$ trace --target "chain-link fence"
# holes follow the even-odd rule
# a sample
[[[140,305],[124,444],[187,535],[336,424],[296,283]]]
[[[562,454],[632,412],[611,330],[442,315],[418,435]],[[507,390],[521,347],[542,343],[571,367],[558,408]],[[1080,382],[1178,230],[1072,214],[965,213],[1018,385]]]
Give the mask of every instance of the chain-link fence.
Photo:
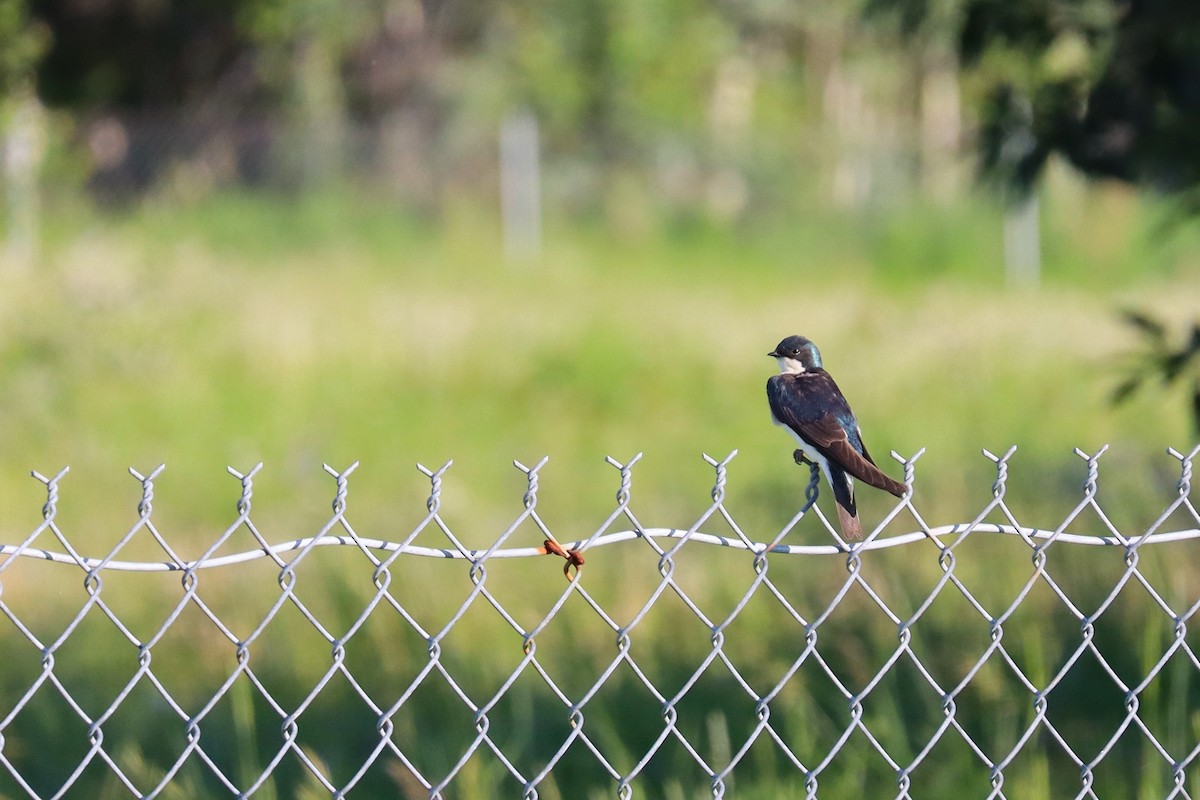
[[[33,473],[48,491],[40,526],[0,551],[0,797],[777,797],[781,796],[1200,797],[1200,662],[1190,620],[1200,606],[1200,581],[1194,568],[1200,520],[1192,498],[1192,452],[1169,451],[1178,479],[1156,517],[1123,532],[1097,498],[1101,452],[1084,455],[1083,494],[1053,527],[1031,526],[1006,497],[1010,457],[984,452],[996,469],[989,501],[971,521],[935,527],[917,509],[916,457],[901,461],[910,492],[858,542],[843,542],[817,505],[819,476],[812,471],[801,507],[783,528],[764,538],[743,527],[726,494],[729,461],[705,458],[716,472],[709,506],[686,527],[652,527],[639,516],[631,485],[639,456],[614,466],[617,491],[612,513],[584,537],[556,537],[538,512],[540,469],[515,463],[527,480],[522,511],[483,548],[470,547],[443,509],[443,481],[451,465],[421,470],[430,485],[423,515],[407,534],[391,540],[369,538],[353,524],[346,493],[354,466],[334,471],[333,514],[313,536],[269,542],[251,515],[255,474],[228,470],[241,486],[233,521],[201,554],[188,558],[161,528],[153,503],[157,471],[132,474],[142,487],[136,522],[105,555],[83,555],[57,517],[67,469],[49,477]],[[158,560],[128,560],[127,552],[160,548]],[[808,532],[829,543],[788,544]],[[563,557],[566,582],[546,558]]]

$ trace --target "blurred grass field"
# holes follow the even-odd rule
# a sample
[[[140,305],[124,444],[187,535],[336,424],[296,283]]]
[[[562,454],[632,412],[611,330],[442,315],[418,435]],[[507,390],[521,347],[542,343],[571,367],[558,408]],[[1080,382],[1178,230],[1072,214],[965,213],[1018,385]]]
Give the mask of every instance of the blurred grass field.
[[[169,465],[159,485],[167,509],[201,525],[224,518],[237,486],[223,471],[265,462],[259,490],[300,520],[325,478],[319,466],[363,461],[354,485],[364,513],[398,491],[419,498],[426,489],[411,464],[455,461],[448,483],[474,513],[510,508],[521,477],[508,464],[547,456],[545,508],[573,524],[610,507],[614,473],[602,460],[647,453],[636,474],[645,497],[671,511],[702,487],[708,469],[698,456],[738,450],[731,490],[778,498],[797,487],[786,438],[768,423],[762,386],[774,367],[765,354],[784,334],[803,332],[821,345],[829,368],[855,406],[877,459],[927,448],[918,473],[931,489],[921,500],[937,515],[957,516],[978,505],[981,448],[1020,447],[1017,463],[1034,488],[1051,475],[1076,485],[1079,464],[1070,449],[1114,445],[1105,463],[1134,460],[1139,468],[1118,471],[1139,490],[1159,485],[1153,469],[1166,446],[1186,447],[1191,436],[1183,398],[1152,390],[1116,411],[1107,402],[1125,357],[1139,346],[1116,317],[1122,307],[1145,308],[1173,322],[1187,321],[1199,303],[1200,249],[1189,229],[1172,228],[1131,196],[1111,190],[1088,193],[1080,202],[1046,202],[1045,287],[1037,292],[1005,289],[997,210],[986,203],[860,219],[800,220],[792,230],[703,230],[619,240],[596,231],[554,230],[538,263],[503,265],[495,223],[478,209],[464,208],[436,235],[372,198],[332,193],[294,202],[233,194],[190,207],[150,205],[126,217],[77,215],[53,232],[43,271],[6,277],[0,307],[3,341],[0,499],[33,515],[5,533],[9,539],[37,518],[39,488],[25,472],[71,466],[65,497],[136,490],[123,468]]]
[[[436,468],[449,460],[442,514],[465,544],[485,548],[520,513],[524,479],[510,462],[551,458],[541,473],[538,512],[562,539],[585,538],[612,511],[619,475],[604,459],[645,455],[633,472],[633,507],[645,526],[686,527],[708,506],[713,473],[700,456],[739,453],[730,465],[727,506],[750,537],[767,541],[801,504],[806,473],[792,465],[790,440],[769,423],[763,386],[775,365],[764,354],[791,332],[812,337],[855,408],[875,457],[894,476],[902,471],[886,454],[927,451],[917,463],[916,503],[930,525],[968,521],[990,500],[994,468],[978,452],[1018,446],[1007,495],[1027,526],[1054,527],[1079,500],[1086,469],[1072,449],[1112,448],[1101,460],[1101,502],[1122,531],[1144,531],[1174,494],[1179,465],[1162,451],[1194,441],[1182,396],[1152,388],[1117,410],[1107,400],[1137,344],[1116,313],[1133,306],[1182,324],[1200,309],[1200,238],[1165,209],[1123,191],[1052,182],[1044,206],[1044,282],[1039,290],[1012,290],[1004,285],[1000,210],[988,200],[853,216],[828,212],[727,230],[695,220],[624,235],[552,224],[542,256],[529,264],[504,264],[497,225],[487,211],[465,203],[434,230],[380,198],[331,191],[297,200],[229,193],[186,204],[156,202],[115,217],[78,209],[51,223],[43,267],[29,275],[0,270],[0,504],[0,541],[21,542],[40,521],[45,488],[27,476],[72,467],[62,483],[58,522],[78,551],[102,556],[134,522],[141,488],[125,471],[168,465],[156,483],[154,520],[183,557],[196,557],[235,517],[240,485],[224,469],[265,465],[254,486],[254,520],[272,542],[314,534],[328,516],[335,485],[320,467],[362,463],[351,479],[348,515],[362,536],[399,540],[423,517],[429,485],[413,464]],[[291,620],[257,661],[292,701],[328,664],[327,646],[300,620]],[[642,548],[611,547],[589,556],[585,581],[626,614],[658,576]],[[307,597],[333,619],[351,621],[373,590],[364,562],[351,554],[312,568]],[[829,658],[849,670],[877,663],[895,644],[895,626],[868,611],[830,623]],[[542,561],[494,567],[494,589],[532,625],[562,589],[556,565]],[[50,631],[83,600],[73,581],[38,602],[27,596],[62,567],[23,565],[4,574],[4,597]],[[652,617],[641,631],[647,662],[675,681],[709,645],[702,625],[694,642],[680,641],[677,610]],[[356,652],[365,674],[395,678],[425,658],[421,641],[395,621],[366,629],[369,656]],[[991,587],[998,607],[1029,575],[1028,557],[1010,544],[979,543],[979,562],[962,559],[974,586]],[[723,609],[739,597],[752,575],[744,562],[732,573],[721,555],[696,553],[681,574],[701,601]],[[561,675],[606,664],[611,631],[573,631],[560,620],[541,647]],[[799,646],[795,629],[773,632],[771,610],[750,608],[736,644],[766,677]],[[455,641],[455,667],[483,686],[504,673],[492,617],[481,612]],[[1157,613],[1136,597],[1107,634],[1135,672],[1154,662],[1171,626],[1146,626],[1136,612]],[[214,602],[246,615],[279,594],[270,567],[203,578]],[[918,603],[939,574],[932,560],[910,565],[901,553],[873,561],[873,578],[904,602]],[[967,608],[940,605],[920,630],[932,659],[946,640],[986,645],[987,626]],[[1034,632],[1078,638],[1078,625],[1047,595],[1030,600],[1021,652],[1055,663]],[[406,573],[396,588],[418,607],[443,593],[460,599],[469,587],[458,563]],[[802,785],[788,765],[756,745],[740,797],[774,796]],[[716,705],[694,709],[694,723],[714,748],[753,722],[723,718],[719,700],[730,689],[718,681],[697,691]],[[160,617],[145,598],[178,596],[177,578],[145,581],[128,576],[128,617],[149,632]],[[1111,587],[1121,559],[1061,556],[1086,597]],[[863,745],[829,790],[837,797],[891,777]],[[113,647],[101,619],[77,637],[114,668],[103,684],[128,679],[133,649]],[[816,562],[783,581],[816,611],[840,578]],[[662,720],[612,718],[591,723],[610,747],[630,750]],[[921,705],[899,677],[882,695],[919,728],[938,719],[937,703]],[[947,745],[954,765],[925,787],[935,797],[981,770],[968,750]],[[1190,572],[1156,555],[1146,564],[1183,600],[1196,597]],[[836,721],[840,699],[817,688],[788,694],[810,716]],[[12,685],[37,672],[38,654],[6,629],[0,636],[20,657],[7,676]],[[683,797],[695,790],[662,760],[648,796]],[[474,762],[455,797],[483,797],[502,773]],[[1022,767],[1023,797],[1053,796],[1049,767],[1039,762]],[[230,741],[279,734],[244,704]],[[531,687],[519,690],[527,720],[563,714]],[[1156,778],[1118,772],[1105,778],[1121,791],[1153,791]],[[1025,709],[995,723],[988,736],[1011,740],[1029,715]],[[870,492],[862,501],[868,526],[892,507],[891,498]],[[448,731],[420,744],[433,760],[449,758]],[[819,745],[832,728],[792,722],[787,728]],[[998,708],[1015,688],[999,673],[987,679]],[[825,536],[809,519],[788,541],[822,543]],[[1195,740],[1195,719],[1170,719],[1176,741]],[[161,558],[143,535],[121,557]],[[1185,697],[1197,691],[1194,673],[1170,684]],[[538,531],[522,527],[512,544],[536,545]],[[66,675],[93,669],[81,660],[60,659]],[[415,706],[439,709],[446,701],[432,691]],[[284,776],[280,795],[307,790]],[[228,674],[228,657],[201,667]],[[159,721],[180,740],[178,719]],[[1077,530],[1101,532],[1090,517]],[[877,725],[897,725],[885,709]],[[320,719],[340,719],[332,704]]]

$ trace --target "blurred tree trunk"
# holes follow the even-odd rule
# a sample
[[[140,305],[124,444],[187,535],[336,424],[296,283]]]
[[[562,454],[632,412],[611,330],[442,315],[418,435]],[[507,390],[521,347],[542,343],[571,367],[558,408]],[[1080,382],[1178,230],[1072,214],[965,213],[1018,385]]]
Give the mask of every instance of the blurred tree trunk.
[[[920,169],[922,186],[927,196],[940,203],[950,203],[957,196],[961,181],[960,149],[962,138],[962,114],[958,78],[958,62],[950,48],[933,44],[926,47],[921,59],[922,66],[920,92]]]
[[[862,82],[846,67],[844,20],[837,17],[822,19],[819,26],[809,29],[806,70],[816,79],[815,94],[821,101],[822,149],[829,152],[820,162],[828,165],[826,174],[831,198],[838,207],[855,208],[865,204],[873,187],[873,169],[863,140],[871,128],[871,112]]]
[[[345,97],[335,58],[328,43],[315,36],[306,36],[297,44],[294,54],[294,81],[292,97],[292,112],[296,121],[295,166],[302,182],[307,185],[324,183],[339,176],[344,168],[348,126]]]
[[[320,183],[338,177],[344,169],[349,117],[342,72],[343,64],[368,30],[378,23],[379,5],[368,1],[346,4],[333,0],[246,0],[239,16],[239,25],[258,45],[257,60],[267,84],[280,89],[290,127],[285,138],[283,159],[285,170],[302,184]]]

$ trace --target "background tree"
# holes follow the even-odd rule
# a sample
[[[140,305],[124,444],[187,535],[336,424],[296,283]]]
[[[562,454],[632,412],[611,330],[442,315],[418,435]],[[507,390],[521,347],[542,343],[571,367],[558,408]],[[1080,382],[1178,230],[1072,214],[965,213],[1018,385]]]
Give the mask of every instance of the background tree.
[[[1024,191],[1033,185],[1052,154],[1059,154],[1087,176],[1115,179],[1180,194],[1194,204],[1200,180],[1200,5],[1155,0],[925,0],[868,0],[867,17],[895,20],[910,37],[938,25],[953,39],[979,114],[978,146],[984,171]]]

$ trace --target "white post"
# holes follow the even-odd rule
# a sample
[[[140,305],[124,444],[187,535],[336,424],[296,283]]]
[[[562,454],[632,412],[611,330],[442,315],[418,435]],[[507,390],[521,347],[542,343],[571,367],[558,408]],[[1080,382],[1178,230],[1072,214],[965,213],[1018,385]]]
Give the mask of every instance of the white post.
[[[37,182],[38,172],[44,150],[44,120],[40,103],[32,91],[19,93],[13,102],[3,143],[3,165],[6,199],[7,235],[5,244],[6,258],[12,268],[27,272],[38,259],[39,214],[40,207]]]
[[[539,136],[537,120],[529,110],[521,110],[509,115],[503,122],[500,131],[500,180],[504,254],[509,263],[525,261],[538,257],[542,248]]]
[[[1004,219],[1004,253],[1007,283],[1011,286],[1025,288],[1035,287],[1039,284],[1041,267],[1040,250],[1040,204],[1036,193],[1031,191],[1029,195],[1008,206]]]

